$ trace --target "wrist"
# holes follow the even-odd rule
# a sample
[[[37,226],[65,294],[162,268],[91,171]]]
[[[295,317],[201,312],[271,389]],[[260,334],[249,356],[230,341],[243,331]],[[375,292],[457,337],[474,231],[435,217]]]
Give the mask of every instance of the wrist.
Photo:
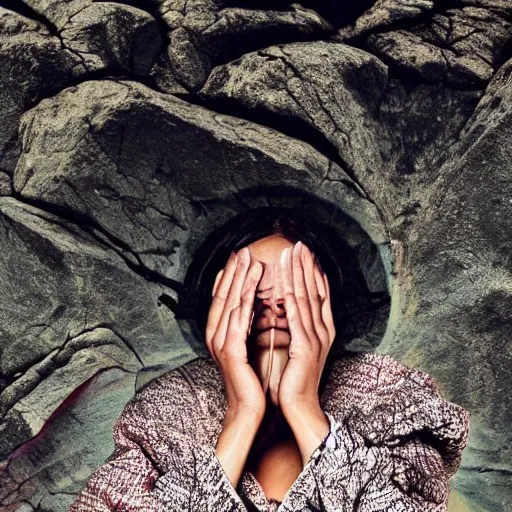
[[[297,405],[289,408],[283,413],[294,435],[300,450],[304,466],[307,462],[313,453],[322,443],[329,433],[331,427],[329,419],[322,410],[319,403],[307,405]]]
[[[231,406],[228,406],[224,422],[224,425],[231,423],[236,423],[240,425],[245,425],[253,427],[257,431],[264,417],[264,410],[260,410],[256,408],[239,404]]]
[[[216,452],[219,462],[233,487],[236,488],[247,460],[248,455],[257,433],[261,421],[258,414],[251,410],[245,410],[238,408],[228,409],[225,417],[223,427],[216,444]]]
[[[298,399],[293,402],[281,404],[281,409],[285,417],[288,422],[296,422],[300,423],[304,418],[309,418],[314,416],[319,417],[324,416],[318,397],[314,397],[309,399],[305,398]]]

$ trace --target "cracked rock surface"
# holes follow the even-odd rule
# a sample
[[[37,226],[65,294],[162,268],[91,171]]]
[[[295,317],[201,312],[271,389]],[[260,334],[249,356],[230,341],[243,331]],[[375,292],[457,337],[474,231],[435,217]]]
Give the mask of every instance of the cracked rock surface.
[[[471,431],[460,469],[451,482],[450,511],[508,512],[512,503],[512,420],[508,394],[512,381],[512,242],[512,4],[507,0],[364,0],[357,2],[320,1],[134,0],[110,2],[86,0],[4,0],[0,9],[0,311],[0,512],[65,511],[88,476],[112,453],[111,426],[138,387],[204,352],[186,319],[174,317],[188,265],[206,237],[238,212],[270,205],[299,206],[329,225],[348,247],[347,276],[357,276],[359,299],[345,328],[350,350],[375,350],[430,373],[448,398],[471,411]]]

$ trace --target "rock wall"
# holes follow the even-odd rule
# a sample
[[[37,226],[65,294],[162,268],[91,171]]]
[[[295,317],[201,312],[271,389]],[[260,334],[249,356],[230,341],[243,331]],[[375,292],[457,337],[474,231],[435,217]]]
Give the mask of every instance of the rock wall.
[[[86,479],[112,453],[111,427],[126,402],[143,383],[195,357],[197,349],[172,311],[191,258],[207,235],[238,212],[264,205],[300,205],[325,218],[353,248],[371,293],[390,295],[390,310],[383,305],[351,347],[389,354],[432,375],[448,398],[471,412],[471,431],[459,472],[452,480],[451,510],[507,512],[512,505],[512,409],[508,398],[512,377],[512,6],[508,0],[401,0],[270,2],[211,0],[130,0],[115,2],[84,0],[4,0],[0,6],[0,271],[0,511],[65,511]]]

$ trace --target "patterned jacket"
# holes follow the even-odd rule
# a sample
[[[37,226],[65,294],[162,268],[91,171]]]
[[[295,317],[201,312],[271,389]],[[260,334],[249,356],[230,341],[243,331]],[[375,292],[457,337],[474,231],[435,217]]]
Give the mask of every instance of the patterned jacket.
[[[235,490],[217,458],[215,449],[227,408],[221,373],[212,359],[196,359],[149,383],[128,403],[113,429],[115,451],[108,461],[93,474],[68,512],[145,511],[238,512],[242,511],[279,512],[321,511],[332,512],[441,512],[447,509],[450,479],[460,466],[461,453],[466,445],[469,428],[469,413],[462,407],[444,399],[438,387],[428,374],[402,365],[388,355],[368,354],[351,354],[334,362],[319,402],[335,431],[335,443],[321,444],[314,452],[281,502],[267,498],[254,476],[245,470]]]

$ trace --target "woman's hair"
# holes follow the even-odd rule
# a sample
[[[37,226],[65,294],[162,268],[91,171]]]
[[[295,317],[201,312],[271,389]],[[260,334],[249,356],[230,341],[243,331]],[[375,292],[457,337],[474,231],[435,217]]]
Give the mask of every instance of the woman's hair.
[[[246,211],[236,216],[209,235],[195,255],[188,269],[175,314],[176,319],[186,319],[193,331],[193,336],[206,349],[205,332],[208,315],[212,299],[212,290],[217,273],[224,268],[231,252],[236,251],[264,237],[277,233],[281,234],[293,243],[300,241],[307,245],[316,256],[329,281],[331,304],[336,332],[336,338],[329,355],[342,352],[346,343],[358,333],[354,328],[354,316],[367,308],[371,301],[370,294],[358,265],[355,253],[333,228],[314,219],[312,215],[296,208],[280,207],[265,207]]]

